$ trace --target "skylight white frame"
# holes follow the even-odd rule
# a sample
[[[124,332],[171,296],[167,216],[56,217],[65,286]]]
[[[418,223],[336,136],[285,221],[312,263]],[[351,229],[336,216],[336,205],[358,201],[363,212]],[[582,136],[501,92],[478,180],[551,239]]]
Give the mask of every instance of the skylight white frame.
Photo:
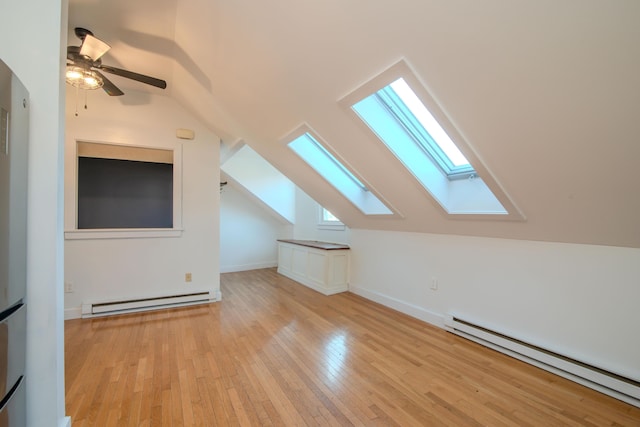
[[[306,166],[334,188],[348,201],[362,213],[367,216],[382,217],[391,217],[397,215],[397,211],[376,191],[360,176],[356,173],[351,165],[338,155],[336,151],[306,123],[304,123],[279,140],[279,141],[295,154]],[[345,186],[333,181],[326,177],[313,165],[306,160],[291,147],[290,144],[305,134],[310,135],[320,148],[334,158],[336,164],[352,184],[352,186]]]
[[[341,106],[354,121],[360,127],[377,143],[382,143],[417,181],[435,203],[448,217],[458,219],[490,219],[524,221],[524,216],[481,160],[462,133],[454,124],[452,120],[432,95],[425,84],[419,79],[406,60],[402,59],[378,75],[362,85],[338,101]],[[416,172],[397,156],[356,111],[351,107],[402,77],[444,130],[454,142],[476,172],[472,179],[450,180],[432,158],[420,172]],[[505,209],[501,212],[493,207],[483,208],[484,201],[494,198]]]

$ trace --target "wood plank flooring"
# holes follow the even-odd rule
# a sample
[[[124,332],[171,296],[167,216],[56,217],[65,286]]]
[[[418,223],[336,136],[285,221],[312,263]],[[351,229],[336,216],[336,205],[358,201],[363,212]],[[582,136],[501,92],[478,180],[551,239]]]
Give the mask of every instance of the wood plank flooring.
[[[87,320],[66,321],[66,410],[74,426],[476,426],[640,426],[640,408],[636,408],[348,293],[326,297],[277,274],[274,269],[221,274],[222,302],[200,306]]]

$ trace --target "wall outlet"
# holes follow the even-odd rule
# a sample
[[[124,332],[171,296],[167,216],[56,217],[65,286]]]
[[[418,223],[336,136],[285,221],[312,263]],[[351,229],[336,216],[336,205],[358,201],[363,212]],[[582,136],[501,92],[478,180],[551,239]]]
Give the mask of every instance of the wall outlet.
[[[65,281],[64,283],[64,287],[65,293],[72,293],[73,291],[73,286],[72,282]]]
[[[432,277],[431,282],[430,288],[433,290],[437,290],[438,288],[438,281],[436,277]]]
[[[192,280],[192,273],[188,272],[189,273],[185,273],[185,282],[191,282]]]

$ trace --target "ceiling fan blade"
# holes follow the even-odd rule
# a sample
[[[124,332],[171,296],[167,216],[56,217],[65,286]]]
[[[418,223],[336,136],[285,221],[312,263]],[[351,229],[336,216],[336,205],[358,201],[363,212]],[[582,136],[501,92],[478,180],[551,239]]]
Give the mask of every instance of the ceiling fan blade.
[[[113,96],[120,96],[125,94],[107,78],[103,74],[96,70],[92,70],[103,79],[103,84],[102,88],[108,95]]]
[[[94,61],[96,61],[106,53],[106,52],[110,50],[110,46],[106,43],[90,34],[86,34],[83,40],[82,45],[80,49],[80,55],[86,56],[90,58]]]
[[[100,65],[98,68],[105,72],[106,72],[134,80],[150,85],[163,89],[167,87],[166,81],[152,77],[129,71],[110,66]]]

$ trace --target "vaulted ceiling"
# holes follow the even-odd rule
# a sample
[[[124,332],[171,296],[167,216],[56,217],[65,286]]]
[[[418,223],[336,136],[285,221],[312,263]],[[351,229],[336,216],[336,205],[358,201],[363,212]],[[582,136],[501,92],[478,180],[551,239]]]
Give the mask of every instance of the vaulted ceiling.
[[[169,83],[166,92],[114,77],[113,81],[124,90],[148,91],[170,96],[221,136],[226,145],[243,140],[320,203],[332,210],[350,227],[359,228],[459,234],[550,241],[640,247],[640,179],[637,172],[640,149],[640,3],[635,0],[584,0],[515,2],[508,0],[398,0],[393,2],[373,0],[276,0],[269,2],[242,0],[69,0],[69,44],[79,44],[72,31],[77,26],[88,28],[112,46],[103,63],[165,79]],[[450,219],[391,154],[358,125],[339,103],[340,99],[403,58],[467,140],[497,182],[526,217],[524,221]],[[313,172],[281,142],[282,138],[303,123],[315,130],[343,160],[400,214],[394,218],[366,217]],[[127,104],[126,95],[108,101]]]

